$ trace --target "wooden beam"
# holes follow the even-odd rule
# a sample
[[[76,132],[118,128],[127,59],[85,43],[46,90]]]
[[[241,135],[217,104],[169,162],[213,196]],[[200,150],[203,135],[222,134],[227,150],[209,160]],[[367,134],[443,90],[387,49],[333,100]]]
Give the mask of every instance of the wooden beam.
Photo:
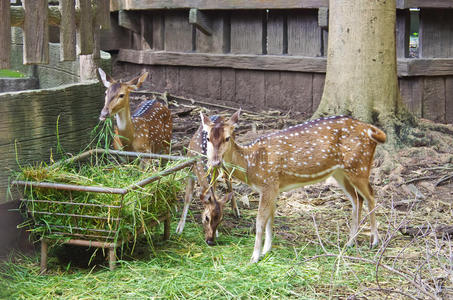
[[[49,60],[49,44],[48,21],[48,0],[23,0],[23,6],[25,11],[24,22],[24,64],[48,64]]]
[[[72,61],[76,59],[76,29],[75,6],[75,0],[60,0],[59,5],[61,16],[61,20],[64,20],[60,24],[60,45],[61,43],[60,52],[60,61]]]
[[[289,56],[285,55],[252,55],[218,54],[194,53],[142,50],[120,49],[118,57],[118,61],[128,62],[136,64],[182,66],[232,68],[241,69],[306,72],[321,73],[326,73],[326,58],[320,57]],[[453,59],[414,59],[398,58],[398,76],[402,77],[419,76],[446,76],[453,75]]]
[[[453,1],[449,0],[401,0],[397,0],[397,7],[398,9],[419,8],[453,8]]]
[[[92,54],[94,45],[93,29],[92,22],[93,24],[92,13],[91,0],[78,0],[80,12],[80,22],[78,27],[79,39],[80,55]]]
[[[160,51],[121,49],[118,56],[118,60],[137,64],[156,65],[190,66],[209,67],[220,67],[257,70],[280,70],[304,72],[325,73],[326,69],[326,58],[316,57],[287,56],[269,55],[249,55],[217,54],[193,53],[176,52]]]
[[[140,17],[138,13],[130,11],[128,11],[120,10],[118,14],[118,22],[119,26],[123,27],[132,31],[136,33],[140,33],[141,29]]]
[[[10,0],[0,0],[0,69],[6,69],[10,67],[11,38],[10,17]]]
[[[215,9],[218,10],[245,9],[283,9],[306,8],[311,8],[328,7],[328,0],[237,0],[233,1],[229,0],[218,0],[214,1],[210,0],[111,0],[111,11],[124,10],[134,10],[157,9],[188,9],[195,8],[203,10]]]
[[[212,23],[207,15],[203,12],[195,8],[191,8],[189,14],[189,23],[195,25],[196,28],[205,34],[211,36],[212,34]]]
[[[398,59],[398,74],[400,77],[411,76],[444,76],[453,75],[453,58],[432,58],[428,59]]]
[[[320,7],[318,11],[318,26],[324,29],[327,29],[328,27],[328,20],[329,22],[328,16],[329,12],[327,7]]]

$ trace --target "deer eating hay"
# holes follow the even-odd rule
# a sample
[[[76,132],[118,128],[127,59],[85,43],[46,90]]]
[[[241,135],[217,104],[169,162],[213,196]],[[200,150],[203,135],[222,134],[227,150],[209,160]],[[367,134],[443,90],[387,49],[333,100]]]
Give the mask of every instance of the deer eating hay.
[[[371,246],[376,246],[379,240],[375,216],[375,202],[372,188],[369,181],[370,172],[377,143],[384,143],[386,139],[385,133],[376,127],[345,116],[326,117],[300,124],[259,138],[254,142],[245,146],[237,144],[234,139],[234,129],[239,121],[240,109],[227,120],[220,117],[213,120],[201,113],[202,126],[207,136],[207,164],[211,167],[221,166],[223,162],[228,163],[225,167],[231,171],[230,164],[240,167],[231,172],[233,176],[250,186],[260,194],[260,198],[256,223],[256,234],[254,250],[251,261],[256,263],[262,254],[266,254],[272,248],[272,232],[275,210],[275,200],[280,192],[319,182],[331,176],[337,181],[352,202],[352,222],[348,246],[352,245],[357,234],[364,199],[368,202],[372,237]],[[265,228],[265,244],[262,252],[262,236]],[[209,239],[213,241],[215,230],[211,230]]]
[[[167,107],[155,100],[149,100],[142,103],[131,117],[130,104],[130,91],[138,89],[148,76],[147,72],[126,82],[116,81],[102,70],[99,67],[98,71],[101,79],[104,85],[107,89],[105,95],[105,103],[99,118],[102,122],[109,116],[115,116],[116,122],[116,135],[114,139],[114,149],[139,152],[150,152],[154,153],[163,152],[168,153],[169,151],[172,133],[172,118],[171,113]]]

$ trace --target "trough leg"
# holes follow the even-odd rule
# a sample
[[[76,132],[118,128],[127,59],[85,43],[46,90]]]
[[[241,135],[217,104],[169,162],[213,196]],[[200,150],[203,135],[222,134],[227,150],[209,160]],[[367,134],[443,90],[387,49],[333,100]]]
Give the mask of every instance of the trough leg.
[[[109,267],[111,271],[115,269],[116,263],[116,247],[110,247],[109,250]]]
[[[171,218],[170,212],[168,212],[166,217],[164,221],[164,240],[168,240],[170,236],[170,232]]]
[[[47,270],[47,258],[48,246],[47,242],[44,238],[42,239],[41,240],[41,255],[40,270],[40,274],[44,274]]]

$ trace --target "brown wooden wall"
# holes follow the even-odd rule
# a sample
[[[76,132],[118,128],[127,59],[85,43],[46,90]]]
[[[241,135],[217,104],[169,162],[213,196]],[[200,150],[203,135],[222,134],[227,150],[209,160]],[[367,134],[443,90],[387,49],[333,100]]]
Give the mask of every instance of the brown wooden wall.
[[[328,1],[319,0],[305,1],[235,1],[234,5],[227,1],[216,2],[187,0],[181,1],[124,1],[118,0],[113,2],[112,9],[119,9],[111,15],[112,30],[103,34],[101,48],[108,50],[118,50],[116,69],[136,73],[146,69],[152,74],[150,88],[159,91],[166,91],[183,96],[211,101],[251,104],[259,109],[274,108],[285,110],[297,110],[309,114],[313,113],[321,99],[325,73],[328,34],[326,8]],[[416,115],[439,122],[453,123],[453,23],[448,21],[453,18],[453,3],[443,0],[431,2],[411,0],[397,2],[397,48],[400,89],[404,101]],[[411,16],[408,7],[420,7],[420,46],[419,57],[409,59],[409,24]],[[197,8],[201,18],[189,22],[190,8]],[[205,33],[204,27],[208,28],[209,34]]]

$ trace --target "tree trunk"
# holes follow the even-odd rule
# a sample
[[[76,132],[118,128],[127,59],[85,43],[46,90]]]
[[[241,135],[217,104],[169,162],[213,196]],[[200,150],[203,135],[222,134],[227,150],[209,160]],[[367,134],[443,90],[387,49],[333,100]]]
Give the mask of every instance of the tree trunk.
[[[396,0],[331,0],[329,5],[329,32],[327,69],[325,85],[323,95],[315,116],[338,114],[350,115],[362,121],[376,124],[384,129],[387,133],[389,142],[393,144],[403,123],[412,119],[402,103],[398,87],[395,36],[396,10]]]

